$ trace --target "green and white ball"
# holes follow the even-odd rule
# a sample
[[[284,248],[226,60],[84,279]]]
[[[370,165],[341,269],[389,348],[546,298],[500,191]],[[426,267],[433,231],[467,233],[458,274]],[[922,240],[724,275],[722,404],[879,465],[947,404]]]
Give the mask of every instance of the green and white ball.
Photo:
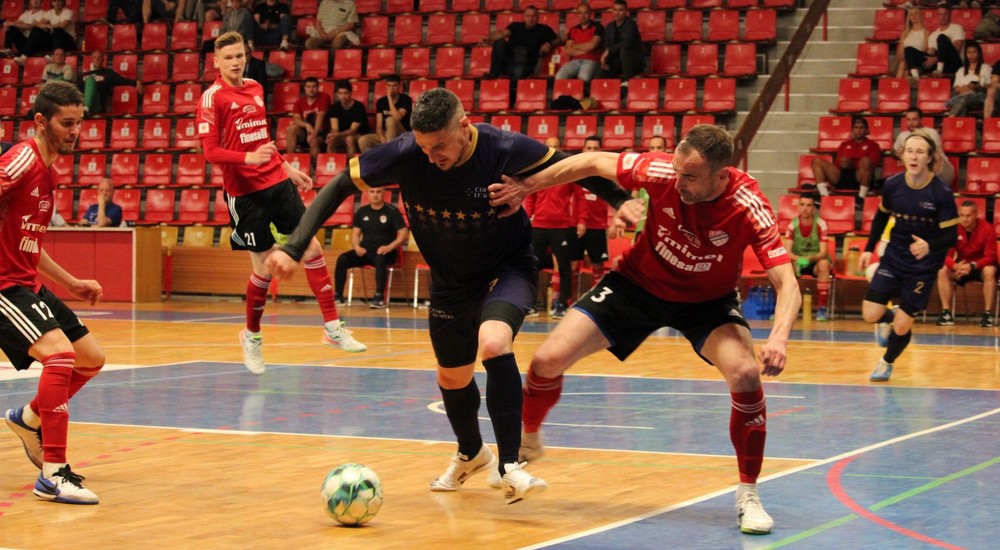
[[[321,495],[328,514],[337,521],[347,526],[357,526],[366,523],[376,515],[382,505],[383,497],[381,482],[373,470],[361,464],[350,463],[339,466],[329,473],[322,485]]]

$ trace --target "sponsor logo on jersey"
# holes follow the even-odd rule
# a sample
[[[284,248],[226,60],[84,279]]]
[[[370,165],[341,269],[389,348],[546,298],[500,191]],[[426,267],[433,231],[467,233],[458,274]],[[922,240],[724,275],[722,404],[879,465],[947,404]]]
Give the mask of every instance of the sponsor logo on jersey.
[[[254,95],[254,101],[259,107],[263,108],[264,106],[264,101],[262,97],[257,95]]]
[[[40,253],[40,250],[37,239],[25,236],[20,240],[19,250],[25,252],[36,254]]]
[[[258,108],[253,105],[247,105],[243,107],[243,113],[248,114],[252,114],[256,112]]]
[[[36,233],[43,233],[47,230],[47,226],[43,224],[38,223],[29,221],[31,216],[30,214],[28,215],[22,216],[21,229],[25,231]]]
[[[683,226],[679,225],[678,228],[691,244],[697,247],[701,247],[701,242],[699,237],[693,233],[683,228]]]
[[[783,246],[767,252],[768,258],[774,258],[783,255],[787,254],[786,250]]]

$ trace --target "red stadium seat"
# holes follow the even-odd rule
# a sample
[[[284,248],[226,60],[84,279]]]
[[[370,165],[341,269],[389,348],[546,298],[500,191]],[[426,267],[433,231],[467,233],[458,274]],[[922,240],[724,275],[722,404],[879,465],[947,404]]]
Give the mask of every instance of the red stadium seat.
[[[173,71],[172,80],[177,81],[197,81],[201,79],[200,68],[200,55],[196,52],[181,52],[175,54],[173,58]]]
[[[861,221],[861,229],[860,233],[865,235],[870,234],[872,224],[874,217],[878,210],[881,198],[872,196],[864,198]]]
[[[744,26],[744,32],[742,36],[742,41],[770,43],[776,41],[776,11],[769,9],[755,9],[746,11]]]
[[[475,46],[471,48],[470,54],[468,75],[474,78],[479,78],[488,73],[490,69],[491,57],[491,46]]]
[[[362,50],[349,48],[342,48],[336,50],[334,54],[333,78],[339,80],[354,79],[362,77]]]
[[[294,16],[303,16],[316,15],[318,8],[318,0],[291,0],[290,5],[290,14]]]
[[[547,89],[548,82],[543,79],[534,79],[528,78],[517,81],[516,96],[516,100],[512,110],[525,112],[534,111],[542,111],[546,109],[548,104]],[[481,110],[487,110],[482,105],[481,99]],[[483,93],[481,88],[480,95]]]
[[[650,73],[656,75],[666,75],[670,76],[680,74],[681,70],[681,48],[680,44],[654,44],[651,49]]]
[[[867,78],[844,78],[839,80],[838,93],[838,102],[836,107],[830,112],[839,113],[858,113],[871,110],[871,79]]]
[[[433,76],[437,78],[455,78],[462,77],[465,73],[465,48],[458,46],[446,47],[436,48],[435,55],[435,66]],[[404,69],[405,67],[405,56],[404,58]]]
[[[196,122],[194,118],[179,118],[176,122],[176,129],[174,143],[174,148],[179,149],[193,149],[201,147],[198,138],[196,128]]]
[[[768,7],[782,9],[787,9],[791,10],[795,9],[797,0],[761,0],[761,5],[764,7]]]
[[[711,78],[705,80],[703,93],[702,106],[699,112],[716,113],[734,113],[736,109],[736,80],[732,78]]]
[[[115,118],[112,122],[111,133],[109,145],[110,149],[134,149],[138,147],[139,127],[138,119]]]
[[[459,43],[464,44],[478,44],[480,40],[490,35],[490,15],[485,13],[464,13],[462,16]]]
[[[396,48],[374,48],[369,50],[368,49],[365,77],[371,79],[380,79],[383,75],[396,73]]]
[[[80,193],[76,217],[77,220],[83,219],[87,209],[89,208],[89,205],[97,203],[97,191],[94,187],[89,189],[82,189]]]
[[[211,220],[212,224],[219,225],[229,225],[230,221],[230,214],[226,200],[224,191],[221,189],[216,189],[214,192],[213,206]],[[219,243],[224,245],[226,243]]]
[[[451,91],[457,95],[465,111],[470,112],[474,110],[475,81],[468,79],[454,79],[445,81],[445,88]]]
[[[194,50],[198,48],[198,29],[197,22],[191,21],[174,22],[171,31],[171,39],[170,48],[174,50]]]
[[[113,153],[111,160],[111,179],[118,185],[137,185],[139,172],[139,155],[136,153]]]
[[[143,168],[141,184],[145,186],[167,185],[171,183],[173,162],[173,155],[166,153],[150,153],[145,155],[143,162]]]
[[[641,121],[640,138],[640,144],[643,149],[648,149],[648,143],[650,139],[655,136],[659,136],[664,138],[666,142],[666,146],[669,150],[673,150],[675,143],[675,122],[673,116],[665,115],[647,115],[642,117]]]
[[[608,150],[615,150],[630,149],[635,146],[635,134],[636,124],[634,115],[609,115],[604,117],[603,126],[603,141],[602,146]]]
[[[836,235],[854,231],[855,207],[855,200],[853,196],[838,195],[822,196],[819,215],[827,223],[828,233]]]
[[[901,113],[910,107],[910,100],[911,90],[908,80],[904,78],[883,78],[878,80],[878,89],[874,111],[880,113],[891,113],[896,114]]]
[[[81,6],[82,12],[81,22],[88,22],[97,21],[106,17],[107,14],[108,4],[107,0],[81,0],[82,8]],[[2,18],[6,19],[9,18],[5,16]],[[23,1],[19,3],[23,5]],[[66,7],[70,7],[68,3]],[[13,17],[16,18],[17,14]]]
[[[272,103],[270,111],[272,114],[291,113],[294,109],[295,104],[301,95],[301,84],[298,82],[278,82],[274,84],[272,94]]]
[[[85,26],[84,35],[84,44],[87,48],[87,51],[99,50],[108,51],[108,46],[109,26],[105,24],[91,24]]]
[[[523,13],[505,12],[501,13],[497,13],[495,17],[494,28],[498,30],[506,29],[511,24],[515,22],[523,22]],[[490,11],[496,11],[498,10],[492,9]]]
[[[322,153],[317,156],[314,183],[314,187],[321,187],[327,183],[347,167],[347,160],[346,155],[339,153]]]
[[[917,103],[917,107],[925,114],[931,115],[945,112],[947,109],[945,105],[947,101],[951,96],[951,81],[946,78],[929,78],[925,77],[918,80]]]
[[[206,162],[204,156],[198,153],[185,153],[178,156],[177,163],[177,175],[175,183],[184,186],[202,186],[206,184]]]
[[[61,214],[67,223],[75,223],[79,220],[78,213],[73,207],[74,196],[74,189],[58,188],[54,192],[54,201],[55,211]]]
[[[801,196],[797,194],[786,194],[779,196],[778,201],[776,215],[779,233],[784,233],[788,228],[792,220],[798,216],[798,202]]]
[[[0,88],[0,117],[12,117],[16,115],[18,106],[18,89],[11,86]]]
[[[381,11],[382,0],[356,0],[355,4],[357,13],[360,15],[374,14]]]
[[[969,159],[966,168],[966,184],[963,192],[968,193],[993,195],[1000,192],[1000,157],[974,157]]]
[[[422,79],[418,79],[409,81],[408,93],[414,101],[426,90],[438,87],[440,83],[436,80]]]
[[[180,195],[179,212],[176,221],[187,224],[204,223],[209,221],[209,211],[210,199],[212,194],[210,190],[204,189],[182,189]]]
[[[52,167],[57,173],[56,183],[60,186],[74,186],[73,174],[75,159],[73,155],[58,155],[52,166]]]
[[[186,114],[195,112],[202,93],[202,85],[198,83],[183,83],[175,86],[174,93],[174,103],[173,112],[177,114]]]
[[[827,154],[801,154],[799,157],[797,180],[797,185],[796,189],[802,189],[804,185],[809,184],[813,186],[816,182],[812,167],[812,163],[814,159],[819,158],[832,162],[832,156]]]
[[[82,123],[81,130],[77,144],[77,149],[81,150],[96,149],[103,149],[106,145],[106,135],[107,121],[102,119],[85,119]]]
[[[700,43],[696,44],[690,44],[687,49],[687,63],[683,75],[690,77],[704,77],[717,74],[719,65],[718,56],[718,45],[714,43]]]
[[[139,113],[138,106],[138,97],[137,88],[130,86],[117,86],[113,89],[111,109],[111,114],[116,115],[134,115]]]
[[[383,46],[389,43],[389,17],[384,15],[369,15],[361,18],[361,46]],[[335,61],[335,68],[337,66]]]
[[[635,19],[639,29],[640,37],[643,42],[660,42],[666,39],[666,10],[643,10],[636,13]],[[553,29],[558,31],[558,26]],[[635,9],[634,5],[630,8]]]
[[[639,112],[648,111],[654,111],[657,109],[659,100],[659,79],[653,78],[639,78],[638,77],[630,79],[626,100],[625,109],[629,111]]]
[[[138,56],[135,54],[115,54],[109,63],[109,67],[125,78],[136,80],[138,77]]]
[[[817,146],[811,150],[815,152],[833,152],[837,150],[842,142],[849,138],[851,134],[851,118],[847,116],[819,116],[819,125]]]
[[[29,115],[31,114],[34,103],[39,91],[39,87],[38,85],[25,88],[22,88],[20,98],[20,110],[19,114],[24,115]]]
[[[983,120],[982,137],[982,144],[979,151],[988,154],[1000,154],[1000,117],[992,117]]]
[[[203,74],[200,79],[202,81],[208,83],[214,82],[219,76],[219,69],[214,64],[214,53],[205,53],[203,56],[204,60],[203,69]]]
[[[1000,42],[981,42],[980,45],[983,51],[983,59],[984,63],[991,65],[991,66],[1000,60]]]
[[[731,9],[740,8],[750,8],[757,7],[758,3],[758,0],[727,0],[726,6]],[[660,4],[662,8],[662,0],[661,0]]]
[[[127,222],[137,222],[140,216],[141,199],[140,198],[141,193],[139,189],[121,189],[116,191],[115,196],[115,203],[119,205],[122,209],[122,221]]]
[[[322,224],[326,227],[333,226],[348,226],[352,225],[354,216],[356,199],[354,193],[344,200],[327,221]]]
[[[725,45],[725,50],[722,75],[737,78],[757,77],[756,43],[731,43]]]
[[[700,9],[704,10],[716,8],[720,8],[722,5],[722,0],[688,0],[688,6],[693,9]]]
[[[664,97],[663,111],[670,113],[679,113],[696,110],[697,82],[694,78],[676,78],[667,80]]]
[[[202,26],[201,39],[202,44],[207,44],[212,42],[221,34],[222,26],[222,21],[218,20],[212,21],[205,21]]]
[[[175,191],[171,189],[149,189],[146,193],[146,201],[145,214],[139,223],[154,224],[174,221],[174,213]]]
[[[505,78],[501,79],[484,80],[480,81],[479,102],[478,110],[490,112],[499,111],[504,111],[510,108],[510,81]],[[544,82],[541,87],[544,102]]]
[[[425,77],[429,76],[430,70],[430,48],[424,47],[414,47],[410,48],[403,48],[400,71],[401,75],[408,77]]]
[[[672,29],[670,41],[680,43],[686,43],[698,41],[702,40],[702,12],[697,10],[678,10],[673,12],[672,21]]]
[[[942,142],[942,148],[946,153],[957,154],[967,154],[975,151],[976,147],[976,119],[971,117],[945,117],[942,122],[941,132]]]
[[[451,0],[451,11],[458,13],[462,13],[472,11],[480,11],[480,0]],[[423,4],[422,0],[421,4]]]
[[[739,12],[734,9],[722,9],[709,12],[708,33],[706,37],[707,41],[722,42],[733,41],[738,40],[740,20]]]
[[[392,40],[389,44],[400,46],[408,46],[420,44],[422,40],[423,16],[416,14],[410,14],[408,15],[396,15],[393,19],[391,26],[393,30]]]
[[[868,39],[874,41],[897,42],[900,38],[905,26],[907,11],[900,9],[879,9],[875,11],[874,22],[874,35]]]
[[[618,110],[621,105],[621,80],[616,78],[593,78],[590,83],[590,96],[598,101],[598,105],[590,110],[610,111],[608,110]]]
[[[524,132],[529,136],[543,142],[547,139],[551,137],[559,138],[559,117],[555,115],[533,115],[528,117],[527,126]]]
[[[0,59],[0,84],[7,85],[15,85],[20,83],[20,66],[14,59],[8,58]]]
[[[268,51],[266,61],[268,63],[276,65],[284,69],[286,75],[291,76],[296,74],[296,55],[294,51],[276,50],[278,49]]]
[[[869,133],[868,138],[877,143],[882,151],[891,151],[894,139],[893,132],[893,118],[886,116],[868,116],[864,118],[868,121],[869,127]]]
[[[455,43],[456,39],[456,16],[452,13],[440,13],[427,16],[427,37],[424,43],[431,45],[439,45]]]
[[[568,150],[582,150],[586,138],[597,135],[599,127],[596,115],[568,115],[565,121],[565,134],[563,147]]]
[[[580,79],[558,79],[554,81],[552,97],[557,99],[561,96],[566,96],[574,98],[578,100],[582,100],[584,96],[584,81]],[[560,109],[550,109],[549,110],[557,111]]]
[[[100,180],[106,177],[106,170],[107,158],[104,153],[85,153],[79,155],[77,177],[78,183],[83,186],[93,186],[98,184]]]
[[[876,43],[863,43],[858,45],[856,59],[857,63],[855,72],[850,76],[873,77],[880,77],[889,74],[889,48],[887,43]]]
[[[23,75],[19,83],[26,85],[34,85],[41,82],[45,66],[49,63],[45,57],[28,57],[24,63]]]
[[[141,80],[144,82],[166,82],[169,78],[169,73],[168,69],[169,63],[169,55],[165,53],[147,53],[142,56],[142,76]]]
[[[422,13],[443,12],[448,11],[447,4],[448,4],[447,0],[421,0],[418,5],[418,10]],[[473,9],[479,10],[478,4],[479,0],[474,0],[477,6]],[[453,8],[453,11],[460,11],[457,9]]]
[[[385,0],[385,9],[386,13],[395,14],[406,13],[414,11],[414,0]]]
[[[285,160],[294,168],[308,174],[312,174],[311,161],[312,159],[310,153],[286,153],[284,156]]]
[[[111,47],[110,51],[116,52],[121,51],[133,51],[138,50],[138,36],[136,26],[132,24],[119,23],[114,25],[112,33]]]
[[[522,122],[520,115],[495,115],[490,118],[490,124],[505,131],[517,132],[521,132]]]
[[[966,39],[973,39],[975,36],[975,31],[982,18],[983,10],[978,8],[959,8],[951,10],[951,19],[952,23],[956,23],[964,28],[966,35]]]

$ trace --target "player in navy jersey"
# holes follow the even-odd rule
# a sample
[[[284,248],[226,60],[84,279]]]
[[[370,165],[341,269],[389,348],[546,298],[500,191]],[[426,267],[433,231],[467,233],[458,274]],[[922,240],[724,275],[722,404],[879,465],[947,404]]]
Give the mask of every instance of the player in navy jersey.
[[[0,264],[0,348],[17,370],[27,369],[35,360],[42,364],[37,393],[28,406],[6,410],[6,424],[21,440],[29,460],[41,470],[34,485],[34,494],[45,500],[75,504],[98,504],[98,496],[83,485],[83,477],[73,472],[66,458],[70,399],[91,379],[99,373],[105,362],[105,354],[96,339],[70,308],[40,283],[38,274],[44,275],[77,298],[93,304],[102,298],[102,287],[97,281],[77,279],[61,267],[40,247],[54,210],[53,196],[57,178],[53,164],[59,155],[72,155],[84,115],[82,93],[71,83],[55,81],[41,86],[33,106],[35,137],[16,145],[0,158]]]
[[[736,452],[740,482],[735,496],[740,531],[751,534],[769,534],[774,523],[761,504],[756,482],[762,466],[767,420],[760,375],[777,376],[785,367],[787,341],[801,302],[798,285],[769,204],[752,177],[732,167],[733,140],[724,130],[706,124],[693,127],[672,155],[665,153],[582,153],[525,179],[522,185],[491,185],[492,204],[516,206],[525,194],[584,177],[600,176],[615,179],[626,188],[645,188],[649,194],[647,226],[616,268],[578,301],[536,351],[527,374],[524,392],[524,431],[520,459],[531,462],[543,454],[540,426],[561,395],[564,372],[581,359],[604,348],[623,361],[653,332],[667,325],[683,333],[701,358],[718,369],[728,383],[731,396],[730,437]],[[748,324],[742,316],[735,289],[740,278],[743,250],[749,245],[767,270],[768,278],[777,291],[777,303],[772,328],[766,343],[755,353]],[[643,216],[642,200],[634,199],[618,212],[623,222],[634,222]]]
[[[936,144],[930,135],[916,129],[905,141],[902,155],[905,171],[888,178],[882,188],[880,206],[873,220],[869,239],[860,259],[862,269],[867,267],[890,217],[895,219],[889,242],[869,287],[862,305],[862,314],[865,322],[876,322],[876,340],[886,351],[870,376],[870,381],[881,382],[888,381],[892,374],[893,364],[909,343],[915,315],[927,306],[938,270],[943,266],[947,252],[957,241],[958,214],[951,189],[933,173]],[[890,299],[899,296],[899,307],[889,311],[887,305]]]
[[[502,486],[508,504],[545,490],[545,482],[530,475],[516,459],[520,445],[521,380],[512,350],[513,340],[534,300],[537,283],[537,260],[531,248],[531,228],[525,211],[500,219],[487,198],[487,186],[505,175],[530,174],[566,156],[526,136],[469,121],[455,93],[439,88],[424,92],[414,106],[411,121],[413,130],[350,161],[349,168],[322,189],[282,251],[272,254],[267,264],[277,276],[292,272],[310,236],[347,196],[359,189],[399,184],[414,238],[431,270],[430,338],[438,363],[438,380],[449,421],[458,440],[458,450],[446,472],[430,483],[433,491],[456,491],[470,475],[492,469],[491,485]],[[500,455],[499,463],[482,440],[477,419],[481,396],[473,375],[477,353],[482,359],[487,379],[486,400]],[[616,207],[629,199],[626,191],[605,180],[581,181]]]
[[[272,226],[281,234],[291,233],[306,209],[296,189],[305,190],[313,185],[308,175],[296,169],[283,159],[269,135],[264,102],[265,93],[260,83],[243,76],[246,58],[243,36],[233,30],[216,38],[214,61],[221,75],[203,94],[197,112],[198,132],[206,160],[222,169],[223,185],[233,230],[230,244],[233,250],[248,250],[253,267],[246,289],[246,328],[239,333],[245,367],[256,375],[265,372],[260,324],[272,276],[264,263],[275,243]],[[365,351],[366,347],[355,339],[339,319],[331,280],[319,242],[313,237],[304,252],[304,265],[308,283],[319,304],[324,320],[323,343],[353,352]]]

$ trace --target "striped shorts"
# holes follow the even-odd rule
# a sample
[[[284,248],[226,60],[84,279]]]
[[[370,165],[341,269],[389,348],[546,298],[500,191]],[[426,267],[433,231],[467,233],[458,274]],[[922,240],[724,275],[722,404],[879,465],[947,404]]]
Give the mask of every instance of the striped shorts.
[[[37,293],[24,286],[14,286],[0,291],[0,348],[17,370],[26,370],[34,360],[28,353],[30,348],[46,333],[54,329],[61,329],[72,343],[88,334],[89,330],[71,309],[43,286]]]

